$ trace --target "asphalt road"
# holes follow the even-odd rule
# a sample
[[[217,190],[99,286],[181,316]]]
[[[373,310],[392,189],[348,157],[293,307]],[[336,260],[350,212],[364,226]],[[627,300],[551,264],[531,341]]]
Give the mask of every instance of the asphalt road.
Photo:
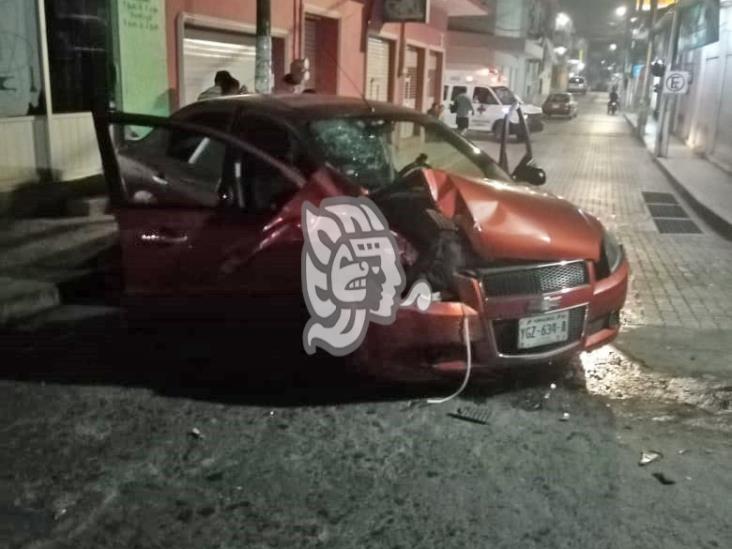
[[[290,363],[278,348],[254,357],[235,335],[217,334],[217,339],[188,326],[182,333],[127,333],[115,311],[71,306],[27,324],[22,331],[0,333],[3,348],[0,381],[0,547],[47,548],[165,547],[218,548],[605,548],[711,548],[732,546],[732,437],[729,303],[732,299],[731,247],[697,219],[702,235],[660,235],[643,204],[642,191],[673,192],[620,117],[606,117],[600,96],[583,99],[578,120],[552,120],[534,140],[537,159],[549,172],[548,189],[573,199],[616,230],[626,245],[634,271],[623,333],[617,344],[580,357],[571,377],[545,368],[500,373],[447,404],[429,405],[425,397],[447,394],[455,387],[382,387],[342,373],[335,363],[317,369]],[[476,412],[485,422],[467,422],[453,416],[460,410]],[[662,454],[650,464],[639,466],[642,451]],[[512,159],[520,155],[522,145],[512,144]],[[259,375],[285,370],[287,377]],[[235,354],[210,352],[225,346]],[[488,149],[496,144],[476,139]]]

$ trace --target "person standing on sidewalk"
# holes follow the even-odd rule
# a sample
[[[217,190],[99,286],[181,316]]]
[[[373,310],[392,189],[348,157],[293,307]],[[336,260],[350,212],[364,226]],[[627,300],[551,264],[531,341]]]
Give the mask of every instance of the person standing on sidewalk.
[[[214,85],[203,91],[197,98],[198,101],[222,96],[224,93],[224,89],[229,90],[233,81],[236,81],[229,72],[224,70],[225,71],[218,71],[215,76],[214,81]]]
[[[455,98],[454,102],[458,132],[462,135],[466,133],[469,127],[469,123],[470,115],[474,114],[473,103],[465,90]]]
[[[441,121],[443,116],[444,108],[442,104],[438,102],[434,102],[430,108],[427,112],[427,114]]]

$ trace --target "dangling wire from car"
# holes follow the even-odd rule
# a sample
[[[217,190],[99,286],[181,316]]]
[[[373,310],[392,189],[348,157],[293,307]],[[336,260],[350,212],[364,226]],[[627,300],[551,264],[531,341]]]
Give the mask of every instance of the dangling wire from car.
[[[467,386],[470,377],[472,366],[472,356],[470,335],[469,328],[469,319],[462,304],[461,304],[463,315],[463,332],[466,349],[466,370],[464,379],[460,387],[452,394],[443,398],[433,398],[426,400],[430,404],[440,404],[445,403],[460,395]]]

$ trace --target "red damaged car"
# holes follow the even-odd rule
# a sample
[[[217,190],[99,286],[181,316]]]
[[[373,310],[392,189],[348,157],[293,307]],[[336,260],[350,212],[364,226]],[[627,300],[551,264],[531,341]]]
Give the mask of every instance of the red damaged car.
[[[327,197],[367,196],[379,207],[394,234],[407,283],[426,278],[432,288],[432,303],[425,311],[412,307],[399,308],[393,325],[371,324],[363,342],[349,359],[393,373],[462,374],[466,368],[465,330],[468,326],[473,372],[501,366],[563,361],[580,352],[610,342],[619,332],[619,314],[625,300],[629,269],[622,247],[597,219],[564,200],[531,187],[544,183],[544,174],[531,161],[531,148],[511,176],[507,173],[505,154],[499,163],[436,120],[404,107],[355,99],[307,95],[228,97],[196,103],[166,119],[117,113],[94,116],[112,205],[120,227],[126,307],[150,316],[198,318],[276,325],[306,320],[301,281],[302,230],[301,211],[305,201],[317,206]],[[302,348],[302,339],[283,340],[278,337],[278,345]]]

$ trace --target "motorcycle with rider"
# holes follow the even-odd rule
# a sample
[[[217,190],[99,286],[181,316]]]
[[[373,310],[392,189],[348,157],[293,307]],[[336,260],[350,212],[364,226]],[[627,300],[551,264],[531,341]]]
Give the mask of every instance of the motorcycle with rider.
[[[618,87],[614,86],[611,91],[609,96],[609,100],[607,106],[607,113],[613,115],[617,112],[619,104],[619,96],[617,92],[617,88]]]

